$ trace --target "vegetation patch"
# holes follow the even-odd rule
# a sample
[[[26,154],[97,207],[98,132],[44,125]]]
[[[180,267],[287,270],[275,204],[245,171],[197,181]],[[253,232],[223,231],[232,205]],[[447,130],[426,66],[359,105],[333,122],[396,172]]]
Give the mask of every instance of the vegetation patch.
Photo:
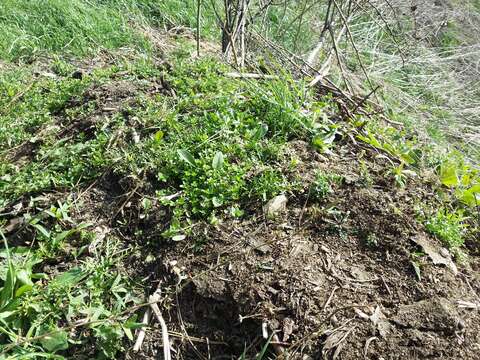
[[[480,321],[474,294],[480,287],[473,271],[478,268],[480,213],[480,174],[465,141],[454,141],[463,151],[454,152],[425,136],[415,125],[411,103],[406,114],[399,110],[408,96],[419,96],[430,116],[450,118],[453,113],[444,107],[444,87],[424,86],[422,67],[429,58],[430,48],[415,61],[410,56],[402,69],[389,67],[399,59],[388,18],[382,18],[382,26],[372,19],[372,13],[391,14],[383,8],[361,11],[351,2],[286,1],[283,6],[253,2],[245,64],[240,65],[242,46],[221,58],[216,52],[227,42],[225,28],[219,28],[223,3],[136,0],[114,1],[6,1],[0,8],[0,104],[0,300],[0,359],[77,359],[155,358],[168,349],[162,339],[168,332],[153,322],[167,322],[170,350],[180,358],[228,356],[236,358],[341,358],[381,357],[393,352],[407,357],[454,358],[476,356]],[[310,62],[298,55],[311,51],[329,30],[345,32],[332,49],[323,46]],[[453,24],[442,31],[445,51],[456,48],[460,29]],[[380,76],[399,92],[373,88],[362,94]],[[338,19],[322,32],[319,15]],[[453,141],[437,123],[430,128],[446,141]],[[365,47],[359,40],[375,40],[375,50]]]

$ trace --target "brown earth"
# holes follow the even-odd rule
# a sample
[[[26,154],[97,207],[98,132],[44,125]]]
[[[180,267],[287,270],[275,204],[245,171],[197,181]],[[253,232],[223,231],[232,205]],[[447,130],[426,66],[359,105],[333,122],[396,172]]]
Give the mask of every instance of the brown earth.
[[[274,337],[269,349],[269,358],[298,359],[480,359],[480,315],[478,310],[461,308],[459,301],[477,302],[480,288],[479,260],[473,256],[455,275],[455,269],[434,265],[415,240],[421,236],[432,249],[446,258],[450,256],[437,241],[425,234],[422,226],[416,221],[415,206],[421,203],[434,205],[436,201],[428,185],[412,180],[406,189],[400,190],[384,179],[383,173],[384,159],[372,150],[361,152],[358,145],[347,142],[339,145],[334,156],[327,159],[310,149],[307,144],[298,141],[290,144],[290,148],[302,161],[300,175],[308,182],[317,168],[343,176],[343,182],[335,186],[329,198],[319,202],[308,199],[306,186],[304,193],[289,197],[286,211],[274,220],[266,220],[261,206],[253,206],[246,220],[227,222],[215,227],[200,224],[191,238],[192,243],[183,242],[161,246],[156,253],[157,258],[152,283],[161,287],[165,296],[164,315],[172,334],[172,345],[177,359],[235,359],[245,354],[246,358],[254,358],[265,341],[262,337],[262,326]],[[162,352],[161,333],[158,328],[149,332],[142,354],[126,353],[127,359],[158,358]],[[374,177],[372,186],[367,185],[359,168],[360,153]],[[141,258],[135,258],[133,263],[141,268]],[[156,219],[147,226],[155,228]]]
[[[142,280],[147,296],[160,287],[164,299],[160,304],[170,333],[173,357],[177,359],[222,359],[255,358],[266,342],[261,332],[271,339],[265,358],[294,359],[480,359],[480,309],[462,307],[461,300],[473,305],[480,303],[480,260],[473,254],[456,272],[450,261],[451,255],[434,239],[428,236],[417,220],[416,208],[420,205],[438,206],[428,173],[409,180],[406,189],[397,188],[385,175],[388,162],[385,156],[346,137],[338,142],[332,155],[322,156],[302,141],[290,142],[287,150],[301,161],[297,173],[304,181],[304,191],[288,195],[287,209],[273,220],[265,218],[262,204],[252,204],[243,220],[226,221],[217,226],[201,223],[195,225],[193,236],[181,242],[167,242],[159,237],[168,222],[168,213],[158,205],[155,211],[147,217],[141,215],[139,203],[144,195],[152,194],[154,190],[148,183],[137,184],[132,178],[121,179],[107,172],[79,194],[83,206],[76,219],[95,223],[100,237],[110,233],[139,247],[141,251],[130,254],[126,267],[131,276]],[[122,112],[121,106],[135,90],[163,91],[164,86],[148,90],[151,84],[124,87],[119,79],[114,86],[91,89],[86,95],[98,102],[98,110],[89,118],[64,126],[65,134],[96,125],[96,117],[105,111]],[[162,359],[161,330],[155,323],[147,335],[140,354],[129,350],[120,358],[131,359]],[[332,193],[323,200],[311,200],[308,190],[317,169],[340,176],[343,180],[333,186]],[[445,257],[445,265],[433,265],[432,258]],[[145,231],[141,238],[134,236],[137,229]],[[88,351],[75,356],[88,358]],[[49,204],[58,194],[50,194]],[[131,349],[132,343],[125,343],[126,349]]]

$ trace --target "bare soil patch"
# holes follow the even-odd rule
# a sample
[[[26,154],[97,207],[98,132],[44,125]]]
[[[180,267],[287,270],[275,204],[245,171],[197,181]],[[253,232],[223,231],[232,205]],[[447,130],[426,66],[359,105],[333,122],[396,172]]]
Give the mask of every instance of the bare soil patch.
[[[219,226],[199,225],[191,243],[177,243],[158,247],[154,285],[158,280],[166,296],[164,306],[169,327],[173,334],[172,344],[178,359],[223,358],[254,357],[265,341],[262,337],[262,324],[274,338],[269,350],[271,355],[278,358],[299,359],[337,358],[342,359],[427,359],[478,359],[480,320],[478,311],[459,308],[458,300],[478,302],[477,295],[480,289],[479,275],[470,268],[478,266],[478,258],[470,257],[470,265],[462,266],[456,275],[447,267],[434,265],[426,254],[414,259],[413,254],[421,250],[414,240],[414,236],[424,236],[439,251],[442,246],[423,232],[423,227],[416,220],[414,204],[435,202],[428,185],[413,181],[405,190],[396,189],[381,176],[382,160],[371,150],[364,155],[373,173],[378,172],[371,187],[363,187],[358,167],[358,151],[353,144],[343,143],[337,151],[340,155],[321,160],[305,143],[295,142],[290,145],[303,161],[302,176],[308,180],[316,168],[342,175],[345,179],[328,199],[318,202],[307,199],[307,186],[303,194],[289,197],[287,211],[276,220],[267,220],[260,207],[250,213],[245,220],[226,222]],[[157,358],[161,352],[160,329],[150,329],[141,355],[128,352],[126,358]],[[415,272],[414,260],[419,264],[420,274]]]

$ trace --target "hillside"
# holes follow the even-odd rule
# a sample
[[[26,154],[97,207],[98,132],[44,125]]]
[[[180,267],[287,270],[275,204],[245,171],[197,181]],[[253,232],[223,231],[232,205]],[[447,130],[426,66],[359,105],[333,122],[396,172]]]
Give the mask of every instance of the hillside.
[[[399,1],[231,1],[230,11],[217,1],[85,0],[5,1],[0,6],[0,239],[0,359],[478,359],[480,350],[480,144],[479,43],[480,5],[477,1],[420,1],[407,5]]]

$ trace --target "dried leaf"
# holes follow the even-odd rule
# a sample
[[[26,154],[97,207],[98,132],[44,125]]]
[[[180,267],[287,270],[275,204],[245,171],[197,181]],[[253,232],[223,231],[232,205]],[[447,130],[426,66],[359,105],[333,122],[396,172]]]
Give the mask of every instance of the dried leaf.
[[[456,275],[458,272],[456,265],[450,257],[446,257],[442,256],[441,252],[441,248],[432,243],[427,237],[423,236],[417,236],[412,239],[416,244],[422,247],[424,252],[431,258],[432,262],[436,265],[443,265],[447,267]]]

